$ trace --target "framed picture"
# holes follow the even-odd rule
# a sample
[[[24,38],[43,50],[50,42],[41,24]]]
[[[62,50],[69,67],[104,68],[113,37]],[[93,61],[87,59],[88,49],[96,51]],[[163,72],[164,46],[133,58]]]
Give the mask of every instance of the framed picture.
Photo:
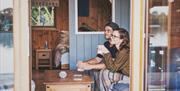
[[[32,10],[31,8],[32,12],[32,14],[31,19],[33,28],[34,27],[45,27],[43,26],[48,27],[55,27],[55,13],[54,9],[55,11],[54,7],[48,6],[32,6]]]
[[[114,21],[114,16],[113,18],[114,14],[113,12],[115,11],[113,6],[115,5],[114,2],[114,0],[75,0],[75,14],[76,18],[75,16],[76,26],[76,34],[103,34],[104,29],[104,25],[108,22],[110,21]]]

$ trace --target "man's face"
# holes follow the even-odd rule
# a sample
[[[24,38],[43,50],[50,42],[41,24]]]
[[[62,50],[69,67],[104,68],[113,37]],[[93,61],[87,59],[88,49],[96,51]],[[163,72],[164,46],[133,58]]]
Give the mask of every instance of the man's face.
[[[106,26],[105,28],[104,35],[107,40],[109,40],[110,39],[113,32],[113,30],[110,26]]]

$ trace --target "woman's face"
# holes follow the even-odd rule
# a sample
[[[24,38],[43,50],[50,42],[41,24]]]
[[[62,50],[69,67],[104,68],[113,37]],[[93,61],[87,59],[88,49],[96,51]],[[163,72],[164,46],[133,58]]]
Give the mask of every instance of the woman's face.
[[[113,29],[109,26],[105,26],[105,28],[104,35],[107,40],[109,40],[110,39],[113,32]]]
[[[114,31],[112,34],[111,40],[111,44],[118,45],[119,44],[120,45],[122,43],[123,39],[120,39],[120,35],[118,31]]]

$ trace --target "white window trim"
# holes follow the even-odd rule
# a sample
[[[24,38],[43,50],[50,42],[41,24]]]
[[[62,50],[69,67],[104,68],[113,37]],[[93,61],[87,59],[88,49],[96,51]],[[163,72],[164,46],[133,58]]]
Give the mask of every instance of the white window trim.
[[[79,32],[78,29],[78,0],[75,0],[75,34],[104,34],[103,30],[102,32]],[[112,0],[112,20],[114,23],[115,19],[115,0]]]
[[[131,25],[130,29],[131,31],[130,37],[131,43],[130,42],[131,46],[130,44],[131,53],[130,57],[131,61],[131,72],[130,77],[131,75],[130,86],[130,91],[144,91],[144,64],[145,66],[144,59],[145,54],[144,52],[145,48],[144,44],[145,40],[144,38],[145,20],[145,0],[138,0],[134,1],[132,0],[131,3],[131,17],[130,21]]]
[[[14,87],[14,91],[30,91],[29,87],[30,79],[30,73],[29,68],[30,70],[29,52],[30,49],[29,44],[29,33],[30,35],[29,26],[29,8],[30,0],[14,0],[13,5],[13,39],[14,51],[13,49],[14,55]]]

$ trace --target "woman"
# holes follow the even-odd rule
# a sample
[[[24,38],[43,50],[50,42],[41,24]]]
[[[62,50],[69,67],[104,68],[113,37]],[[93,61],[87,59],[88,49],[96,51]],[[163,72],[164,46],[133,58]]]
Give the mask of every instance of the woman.
[[[130,70],[129,67],[129,36],[128,32],[124,29],[123,28],[119,28],[119,29],[113,31],[113,32],[110,43],[112,47],[114,45],[117,50],[116,54],[115,52],[115,57],[113,57],[111,53],[103,53],[102,50],[98,50],[99,52],[98,53],[103,56],[102,62],[103,62],[105,67],[100,71],[100,91],[108,91],[112,89],[113,91],[113,87],[111,88],[110,88],[113,83],[116,83],[124,78],[127,78],[127,82],[124,83],[126,84],[130,83],[128,82],[129,70]],[[96,69],[97,67],[96,65],[92,65],[87,63],[79,63],[78,66],[78,68],[89,69]],[[125,89],[129,89],[128,88],[127,84]],[[125,75],[123,76],[119,75],[121,74]],[[113,85],[116,86],[117,84]],[[119,91],[121,91],[120,89]]]

